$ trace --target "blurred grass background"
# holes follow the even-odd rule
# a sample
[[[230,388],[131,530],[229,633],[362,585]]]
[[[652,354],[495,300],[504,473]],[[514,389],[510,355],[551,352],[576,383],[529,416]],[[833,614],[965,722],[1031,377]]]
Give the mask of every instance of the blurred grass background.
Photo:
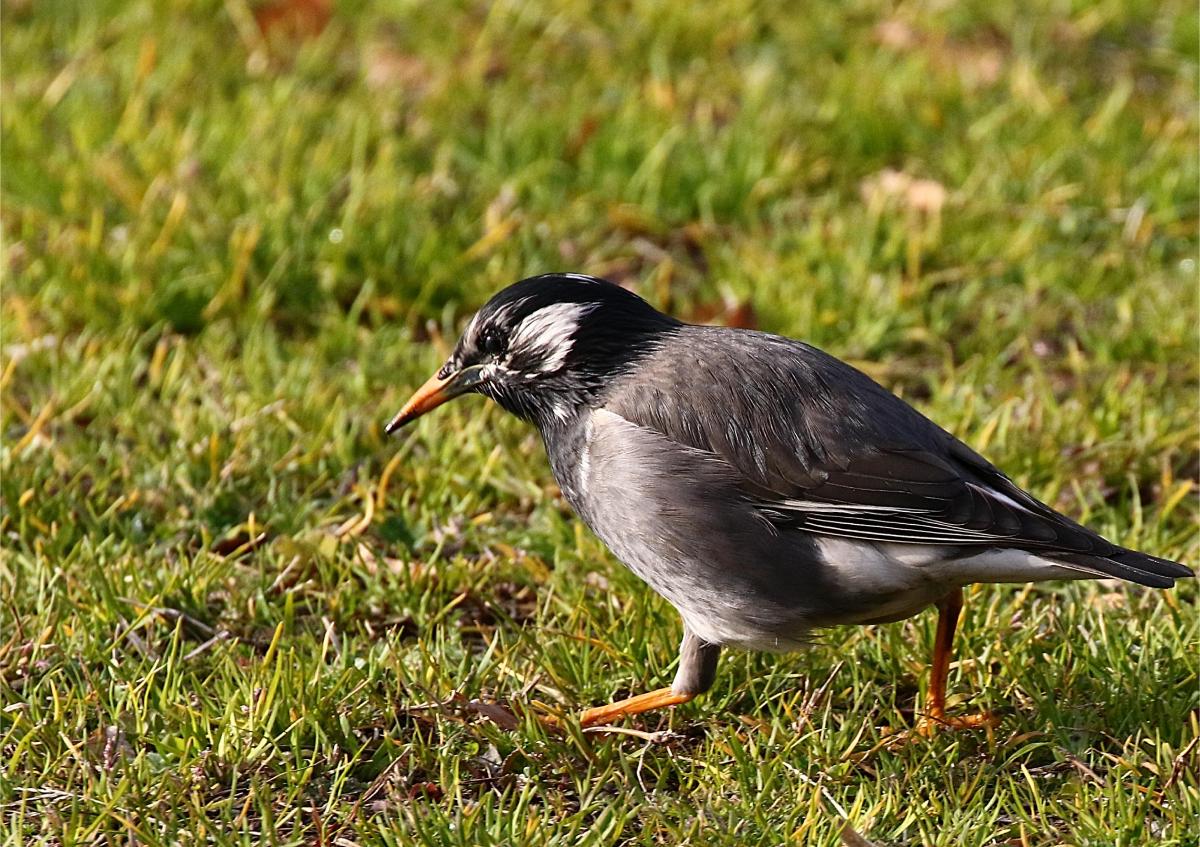
[[[715,691],[678,711],[627,722],[645,735],[549,735],[521,709],[534,701],[564,712],[668,682],[680,629],[676,617],[578,525],[556,491],[535,433],[475,398],[446,407],[394,442],[381,425],[438,362],[464,321],[491,292],[522,276],[562,268],[610,277],[687,319],[742,324],[803,338],[857,364],[998,462],[1032,491],[1122,543],[1198,565],[1197,8],[1185,2],[702,3],[157,2],[5,1],[2,32],[3,330],[0,605],[0,823],[10,844],[837,844],[845,821],[876,844],[1196,844],[1200,702],[1194,584],[1164,593],[1109,583],[981,588],[970,593],[951,685],[960,705],[1005,712],[1000,730],[894,745],[924,685],[933,615],[890,626],[830,631],[804,655],[726,655]]]

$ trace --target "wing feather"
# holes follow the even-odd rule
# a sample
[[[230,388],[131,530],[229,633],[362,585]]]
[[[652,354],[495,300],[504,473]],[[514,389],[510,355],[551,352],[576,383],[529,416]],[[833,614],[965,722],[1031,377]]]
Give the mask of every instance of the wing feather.
[[[624,380],[606,399],[605,405],[632,423],[657,431],[678,443],[719,456],[739,475],[742,489],[772,523],[813,533],[876,541],[967,546],[1004,545],[1034,550],[1053,549],[1100,555],[1119,549],[1025,493],[985,459],[858,371],[813,347],[771,335],[685,326],[690,342],[642,363],[637,379]],[[718,333],[720,339],[698,337]]]

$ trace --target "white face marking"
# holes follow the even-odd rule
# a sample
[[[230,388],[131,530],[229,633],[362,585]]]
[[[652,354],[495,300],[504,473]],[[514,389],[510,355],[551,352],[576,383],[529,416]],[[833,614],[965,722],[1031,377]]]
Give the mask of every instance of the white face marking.
[[[523,304],[525,300],[519,300],[504,305],[495,311],[491,317],[490,320],[493,325],[503,323],[508,313]],[[463,332],[463,337],[468,338],[473,336],[476,332],[482,314],[482,310],[476,312]]]
[[[599,305],[594,303],[558,303],[538,310],[526,317],[510,336],[509,349],[511,353],[517,353],[538,363],[538,369],[545,374],[560,370],[573,346],[573,337],[581,319]]]

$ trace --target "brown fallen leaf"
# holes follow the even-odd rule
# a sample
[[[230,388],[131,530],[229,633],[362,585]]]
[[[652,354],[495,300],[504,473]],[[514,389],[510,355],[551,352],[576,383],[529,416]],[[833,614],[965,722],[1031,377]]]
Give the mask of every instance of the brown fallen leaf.
[[[750,301],[736,299],[730,295],[724,295],[720,301],[701,302],[694,304],[687,314],[687,320],[692,323],[716,325],[742,329],[758,329],[758,317]]]
[[[496,703],[489,703],[481,700],[473,699],[464,704],[466,708],[488,719],[505,730],[514,730],[519,727],[520,721],[512,712]]]
[[[916,178],[904,172],[888,168],[863,180],[860,186],[860,193],[864,201],[873,209],[880,209],[890,202],[897,203],[913,211],[933,216],[940,213],[948,198],[947,189],[940,183],[931,179]]]
[[[577,158],[599,127],[599,120],[593,115],[586,115],[572,134],[567,143],[567,158],[573,160]]]
[[[906,51],[914,48],[922,41],[922,36],[908,23],[897,18],[891,18],[880,22],[873,30],[873,36],[876,42],[885,47],[899,51]]]
[[[318,36],[324,29],[332,16],[332,0],[276,0],[254,10],[255,21],[265,37],[278,36],[295,39]]]
[[[444,792],[440,785],[431,781],[416,782],[409,786],[407,791],[408,799],[412,800],[425,799],[436,801],[440,800],[444,797]]]
[[[431,74],[427,65],[421,58],[403,53],[386,42],[377,42],[366,49],[363,60],[365,85],[375,91],[389,91],[400,90],[419,95],[426,91],[431,81]]]
[[[874,40],[881,46],[898,53],[922,53],[934,70],[957,74],[962,82],[969,87],[987,86],[999,82],[1005,70],[1011,46],[1005,34],[995,29],[982,28],[966,38],[951,38],[939,33],[929,33],[920,30],[910,23],[898,18],[890,18],[879,23],[873,31]]]

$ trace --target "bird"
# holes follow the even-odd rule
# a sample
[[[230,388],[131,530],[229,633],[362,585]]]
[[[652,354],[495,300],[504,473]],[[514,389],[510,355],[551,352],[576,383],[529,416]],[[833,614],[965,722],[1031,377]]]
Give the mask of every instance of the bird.
[[[678,664],[672,685],[583,711],[578,720],[585,727],[688,702],[714,685],[721,648],[784,652],[802,649],[823,628],[896,622],[934,606],[938,613],[929,683],[917,729],[992,727],[998,720],[990,713],[947,715],[946,683],[965,585],[1112,578],[1163,589],[1194,573],[1180,563],[1119,546],[1034,498],[981,455],[855,367],[807,343],[754,330],[689,324],[661,312],[630,290],[605,280],[576,273],[551,273],[523,279],[498,292],[471,318],[446,361],[384,427],[389,435],[460,394],[479,393],[538,429],[553,475],[572,509],[621,562],[676,608],[684,624]]]

